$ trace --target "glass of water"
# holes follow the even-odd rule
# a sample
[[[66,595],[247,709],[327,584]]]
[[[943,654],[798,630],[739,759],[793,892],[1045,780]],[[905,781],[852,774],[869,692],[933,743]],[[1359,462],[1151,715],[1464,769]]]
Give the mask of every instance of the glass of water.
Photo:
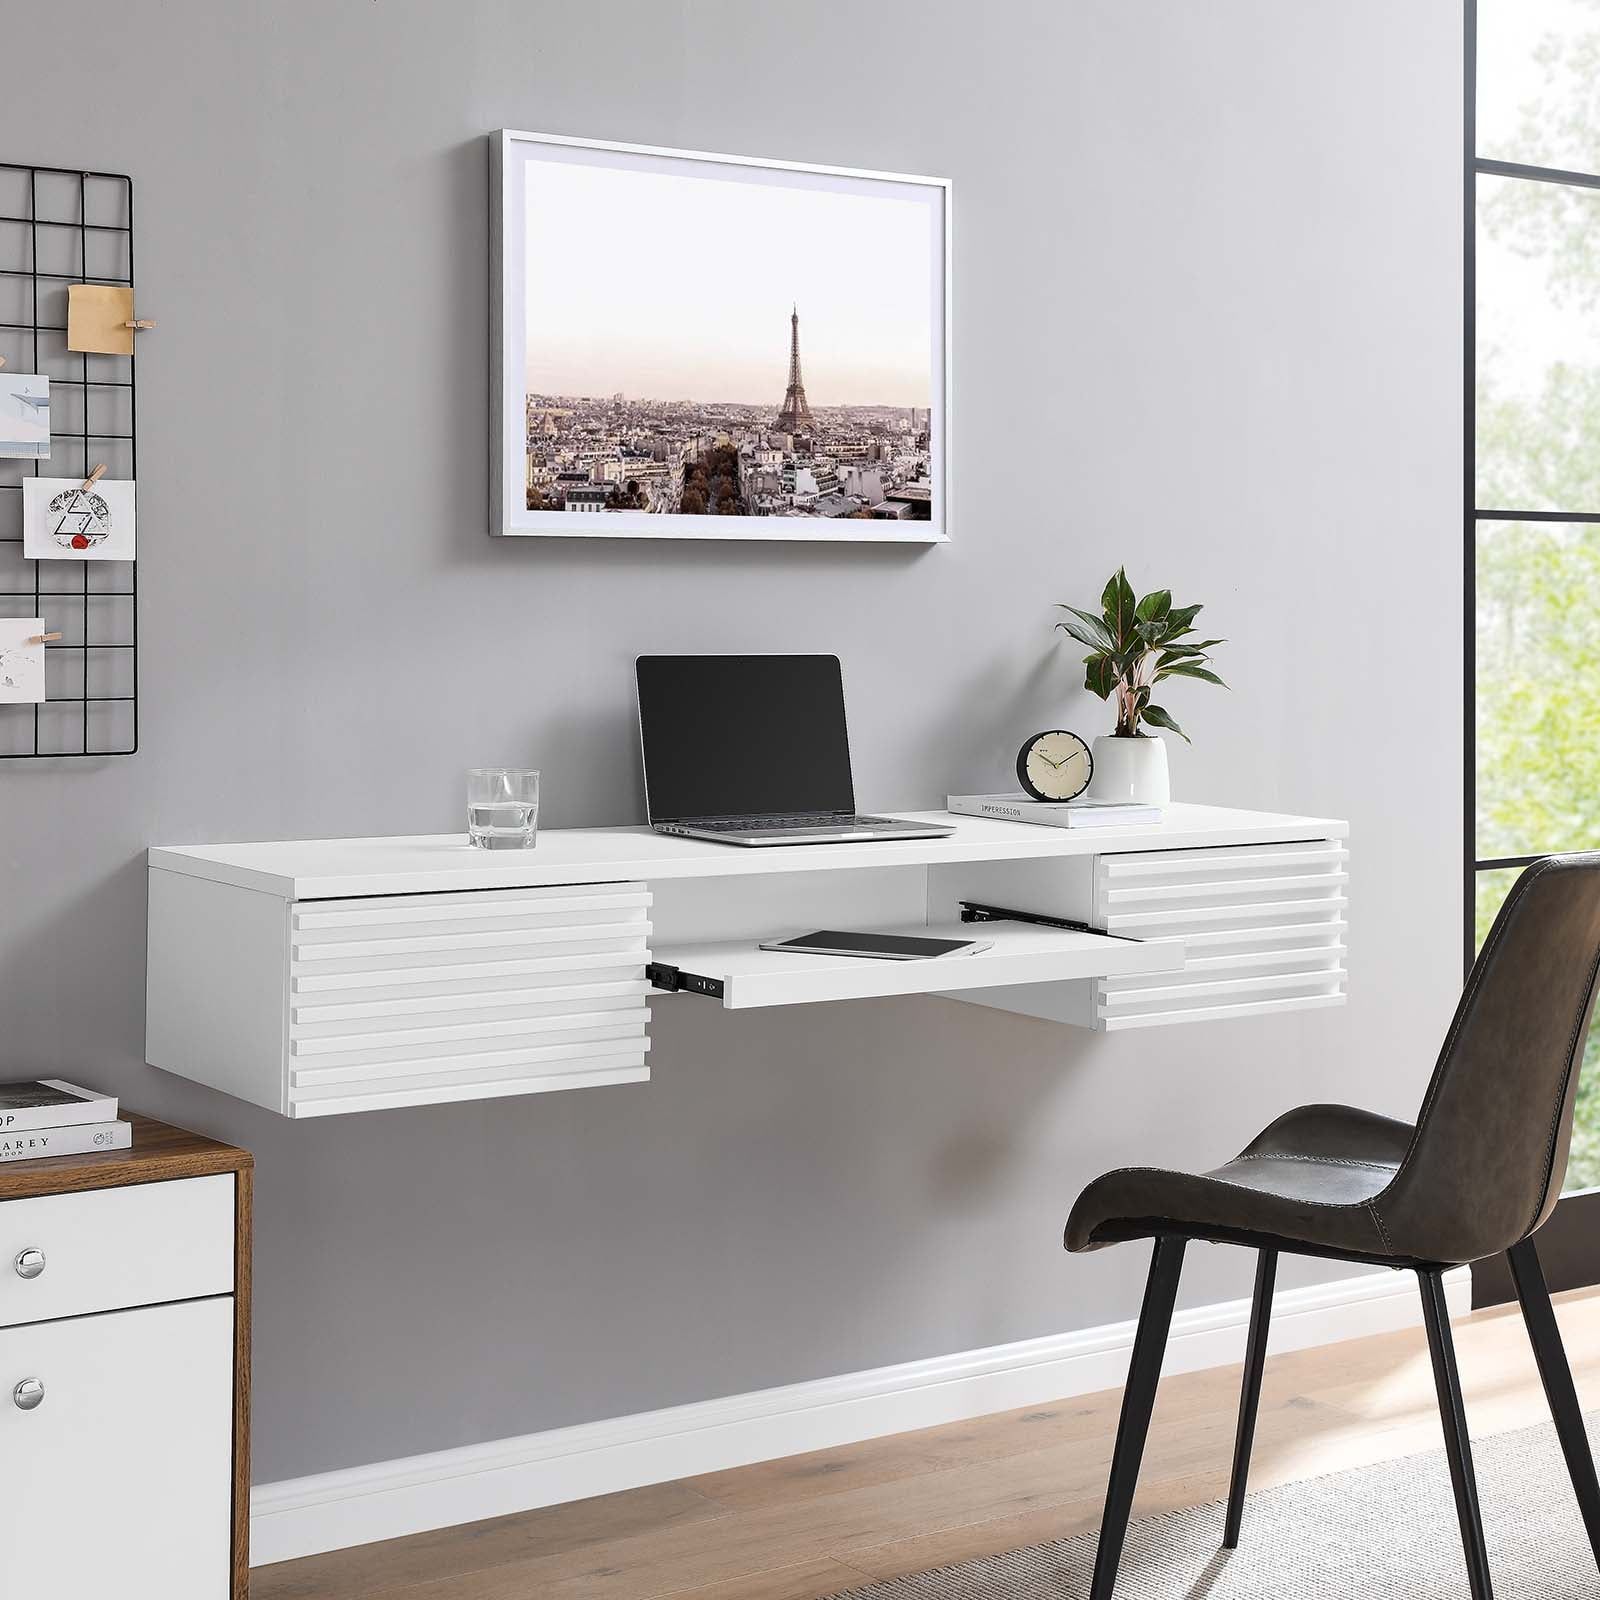
[[[530,849],[536,845],[540,774],[537,770],[502,768],[476,768],[467,771],[469,835],[472,846],[488,849]]]

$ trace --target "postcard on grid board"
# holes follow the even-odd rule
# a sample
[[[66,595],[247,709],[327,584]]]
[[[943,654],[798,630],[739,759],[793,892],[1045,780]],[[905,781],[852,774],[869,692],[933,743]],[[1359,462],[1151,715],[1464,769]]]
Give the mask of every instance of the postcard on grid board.
[[[0,371],[0,458],[48,459],[51,446],[49,376]]]
[[[68,289],[68,322],[67,345],[68,351],[131,356],[134,348],[134,330],[124,325],[134,319],[134,295],[131,287],[96,284],[71,284]]]
[[[101,479],[86,489],[82,480],[36,477],[23,479],[23,556],[30,560],[135,560],[135,485],[133,481]]]
[[[45,701],[45,647],[42,636],[45,625],[40,618],[8,618],[0,618],[0,704],[37,703]]]

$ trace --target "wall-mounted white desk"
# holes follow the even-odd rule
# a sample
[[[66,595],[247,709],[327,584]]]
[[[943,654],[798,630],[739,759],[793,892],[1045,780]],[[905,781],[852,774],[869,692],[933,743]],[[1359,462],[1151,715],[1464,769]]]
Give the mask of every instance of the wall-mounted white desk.
[[[647,1079],[649,1001],[685,977],[713,997],[682,993],[675,1003],[750,1008],[927,992],[1110,1031],[1343,1003],[1347,825],[1331,820],[1175,804],[1158,826],[1074,831],[962,817],[950,838],[744,849],[658,835],[644,828],[545,831],[533,852],[479,852],[458,835],[152,848],[149,853],[148,1061],[291,1116],[321,1115]],[[979,954],[908,963],[763,953],[757,942],[824,926],[950,932],[994,941]],[[1086,923],[1089,932],[1018,922],[961,923],[963,900]]]

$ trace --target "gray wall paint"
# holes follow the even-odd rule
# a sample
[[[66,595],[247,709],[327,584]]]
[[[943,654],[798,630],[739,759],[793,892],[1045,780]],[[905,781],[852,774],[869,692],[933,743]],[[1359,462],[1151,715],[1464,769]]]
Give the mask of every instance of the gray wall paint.
[[[1412,1112],[1453,1001],[1459,962],[1460,20],[1449,0],[1073,0],[1063,3],[662,0],[124,4],[62,0],[7,10],[0,155],[130,171],[138,181],[140,310],[161,323],[141,346],[143,751],[124,762],[0,765],[0,1068],[86,1077],[143,1108],[246,1143],[258,1156],[257,1477],[262,1481],[1129,1317],[1136,1309],[1145,1251],[1064,1258],[1058,1228],[1080,1183],[1124,1160],[1203,1164],[1228,1155],[1286,1104],[1331,1096]],[[859,1002],[751,1017],[685,1002],[659,1006],[652,1084],[293,1125],[142,1065],[143,849],[149,843],[456,829],[466,765],[531,760],[544,767],[550,826],[640,819],[629,661],[640,650],[836,649],[846,661],[861,796],[874,807],[936,804],[948,789],[1002,783],[1016,742],[1036,726],[1107,727],[1050,634],[1052,600],[1085,600],[1124,557],[1138,582],[1208,602],[1232,695],[1194,685],[1171,698],[1198,741],[1171,754],[1180,797],[1349,816],[1356,855],[1349,1009],[1113,1040],[941,1000]],[[490,541],[486,534],[486,131],[505,126],[952,176],[957,187],[955,544],[931,551]],[[1188,1268],[1187,1304],[1245,1293],[1249,1261],[1208,1249]],[[1302,1262],[1290,1284],[1338,1272]]]

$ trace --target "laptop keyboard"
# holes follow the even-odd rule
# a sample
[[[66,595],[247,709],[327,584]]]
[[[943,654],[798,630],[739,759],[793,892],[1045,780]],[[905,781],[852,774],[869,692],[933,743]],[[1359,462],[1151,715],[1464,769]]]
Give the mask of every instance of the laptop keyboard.
[[[858,827],[888,826],[892,819],[849,814],[839,815],[821,815],[814,813],[793,815],[733,817],[721,817],[709,819],[686,819],[678,825],[709,832],[793,831],[804,829],[820,829],[830,831]]]

